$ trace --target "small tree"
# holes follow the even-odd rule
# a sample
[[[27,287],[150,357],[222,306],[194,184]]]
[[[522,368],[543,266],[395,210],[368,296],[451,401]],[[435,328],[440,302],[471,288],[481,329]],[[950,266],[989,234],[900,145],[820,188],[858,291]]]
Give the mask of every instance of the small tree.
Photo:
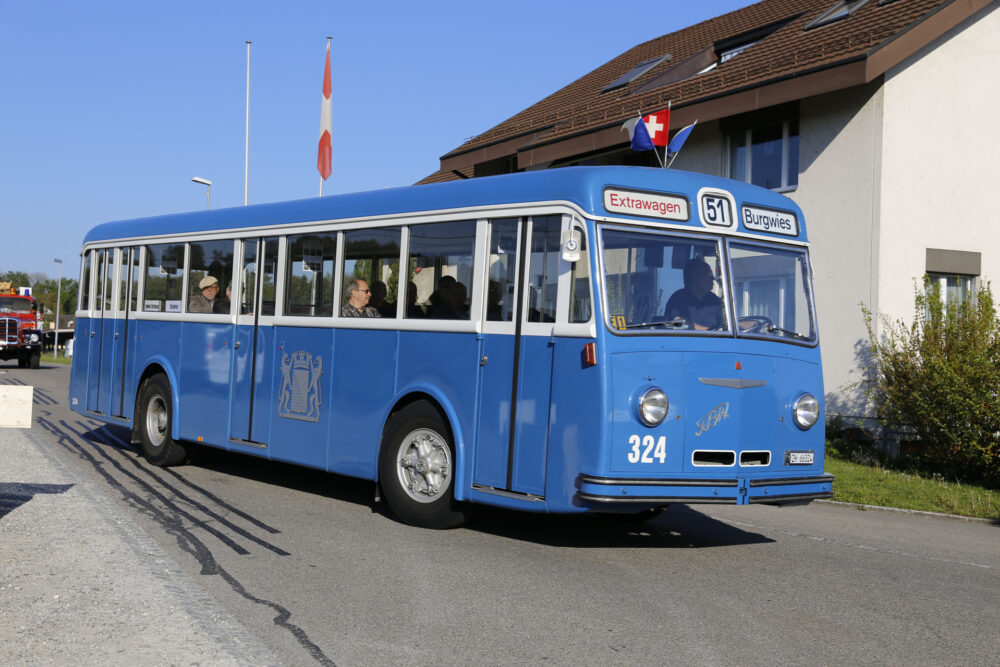
[[[919,442],[915,457],[922,468],[969,480],[983,481],[993,486],[1000,486],[1000,324],[989,284],[981,287],[975,297],[945,306],[938,285],[925,280],[924,289],[916,291],[914,321],[909,325],[882,317],[883,336],[876,336],[870,311],[864,310],[874,364],[868,380],[868,392],[884,424],[911,428]]]

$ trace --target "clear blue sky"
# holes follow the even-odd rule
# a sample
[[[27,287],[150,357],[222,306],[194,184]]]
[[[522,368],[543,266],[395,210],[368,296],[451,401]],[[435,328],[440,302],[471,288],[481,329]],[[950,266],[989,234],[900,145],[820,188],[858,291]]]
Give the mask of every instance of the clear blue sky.
[[[65,275],[77,275],[81,239],[91,226],[106,221],[204,208],[205,188],[190,181],[194,175],[212,180],[212,208],[243,205],[246,40],[251,40],[250,155],[249,200],[251,204],[317,196],[319,180],[316,164],[325,37],[333,36],[333,174],[324,187],[324,195],[407,185],[436,170],[443,154],[641,42],[752,3],[745,0],[669,0],[665,2],[624,4],[598,0],[506,0],[500,4],[459,1],[205,1],[173,0],[169,2],[0,0],[0,269],[57,274],[52,258],[63,258]]]

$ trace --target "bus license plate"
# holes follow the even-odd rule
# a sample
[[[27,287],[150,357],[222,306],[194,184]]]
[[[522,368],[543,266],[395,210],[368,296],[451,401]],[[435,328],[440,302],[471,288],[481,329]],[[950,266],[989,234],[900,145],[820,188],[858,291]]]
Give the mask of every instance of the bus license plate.
[[[787,454],[787,465],[810,465],[814,463],[814,451],[789,451]]]

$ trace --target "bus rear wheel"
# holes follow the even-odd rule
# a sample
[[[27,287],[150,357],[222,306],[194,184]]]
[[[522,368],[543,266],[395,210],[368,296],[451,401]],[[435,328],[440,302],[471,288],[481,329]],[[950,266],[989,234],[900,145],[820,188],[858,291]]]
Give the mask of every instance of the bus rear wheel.
[[[158,374],[149,378],[142,386],[139,396],[136,428],[139,432],[139,438],[143,456],[152,464],[160,467],[182,464],[187,458],[188,453],[185,446],[173,440],[171,436],[172,424],[172,402],[169,382],[164,375]]]
[[[464,523],[465,514],[453,497],[455,460],[454,449],[449,429],[434,406],[426,402],[416,402],[405,407],[393,417],[389,424],[382,444],[379,465],[379,476],[382,493],[394,514],[405,523],[426,528],[443,529],[455,527]]]

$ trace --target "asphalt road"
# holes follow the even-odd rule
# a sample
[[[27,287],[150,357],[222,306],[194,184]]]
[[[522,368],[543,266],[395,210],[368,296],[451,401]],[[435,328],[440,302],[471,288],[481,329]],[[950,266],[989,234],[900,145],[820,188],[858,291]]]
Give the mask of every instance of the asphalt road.
[[[287,664],[764,664],[1000,664],[1000,526],[815,503],[801,508],[679,506],[646,523],[632,524],[614,518],[541,516],[494,510],[481,510],[467,527],[440,533],[401,525],[373,500],[373,484],[212,450],[198,456],[193,464],[169,469],[149,467],[129,443],[129,430],[88,420],[66,408],[69,368],[48,365],[34,372],[0,364],[0,383],[35,385],[35,418],[48,444],[131,515],[183,572]]]

